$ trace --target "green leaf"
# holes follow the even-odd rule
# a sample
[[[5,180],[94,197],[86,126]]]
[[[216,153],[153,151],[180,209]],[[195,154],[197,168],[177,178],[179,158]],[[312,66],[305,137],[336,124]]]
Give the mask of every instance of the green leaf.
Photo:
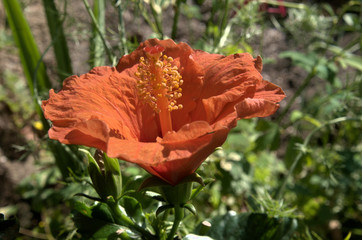
[[[118,159],[108,157],[105,152],[103,155],[103,159],[105,170],[105,180],[104,182],[106,190],[107,188],[107,193],[113,196],[116,200],[119,199],[122,194],[122,176]]]
[[[124,227],[114,224],[108,224],[104,225],[95,232],[90,238],[92,240],[110,240],[129,239],[134,239],[136,238],[131,238],[127,233],[128,229]]]
[[[61,172],[63,179],[67,179],[74,176],[81,177],[79,176],[84,176],[85,172],[85,166],[84,166],[80,156],[78,154],[77,148],[78,147],[74,146],[65,145],[57,141],[49,139],[47,142],[49,148],[53,154],[56,162],[57,167],[58,167]]]
[[[71,200],[70,202],[72,209],[73,209],[85,216],[90,217],[91,217],[92,213],[92,212],[91,208],[87,206],[84,202],[77,201],[75,200]]]
[[[75,200],[72,200],[71,204],[73,211],[73,221],[74,221],[79,233],[82,234],[82,239],[108,239],[107,237],[112,236],[122,227],[115,224],[113,218],[107,205],[103,203],[99,203],[91,207],[90,207],[83,203]],[[118,239],[116,238],[109,238],[112,239]]]
[[[289,58],[297,65],[301,67],[307,71],[310,72],[317,61],[317,57],[314,53],[312,54],[306,55],[306,54],[294,51],[285,51],[279,54],[280,59],[281,58]]]
[[[241,240],[256,239],[265,240],[284,240],[289,239],[295,231],[298,225],[297,220],[293,218],[279,217],[271,217],[266,214],[256,213],[247,213],[237,214],[234,212],[228,212],[227,214],[219,216],[209,220],[212,226],[207,235],[215,239]],[[197,227],[196,232],[197,235],[197,230],[201,229],[201,225]]]
[[[351,238],[352,234],[350,231],[348,234],[344,239],[345,240],[349,240]]]
[[[86,149],[80,149],[80,151],[85,153],[88,159],[89,164],[88,165],[88,171],[91,178],[94,189],[96,190],[101,199],[105,201],[110,194],[115,200],[119,199],[122,193],[122,178],[119,164],[118,159],[113,158],[109,158],[105,153],[99,152],[98,156],[96,151],[95,159]],[[99,165],[102,164],[99,162],[102,162],[104,166],[104,169],[101,169]]]
[[[134,198],[129,196],[123,196],[121,200],[123,207],[124,207],[127,214],[130,217],[139,225],[144,225],[145,221],[145,216],[144,216],[141,204]]]
[[[202,236],[193,234],[189,234],[187,235],[183,238],[181,239],[184,240],[214,240],[211,238],[206,236]]]
[[[343,65],[343,64],[355,68],[360,71],[362,71],[362,57],[354,55],[348,55],[350,56],[346,56],[337,58],[338,61]]]
[[[284,58],[291,58],[291,59],[295,65],[299,66],[304,69],[309,73],[315,70],[318,77],[326,80],[332,84],[340,85],[340,81],[337,77],[338,69],[335,63],[330,61],[323,56],[319,56],[314,52],[310,52],[306,53],[306,54],[294,51],[285,51],[280,54],[279,57]]]
[[[114,223],[115,222],[111,213],[107,205],[103,203],[97,203],[96,205],[92,206],[92,218],[101,219],[105,221],[110,223]]]

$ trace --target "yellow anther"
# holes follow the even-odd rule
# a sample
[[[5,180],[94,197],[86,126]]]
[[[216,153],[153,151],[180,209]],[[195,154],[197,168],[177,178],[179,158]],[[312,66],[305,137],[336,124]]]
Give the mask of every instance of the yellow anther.
[[[163,47],[159,46],[149,47],[144,49],[146,53],[146,57],[140,57],[138,68],[138,71],[134,74],[138,78],[137,87],[141,97],[156,111],[162,111],[162,109],[156,109],[153,107],[160,107],[156,103],[162,98],[166,97],[168,102],[169,110],[177,110],[179,108],[175,100],[182,96],[180,86],[184,83],[177,67],[172,65],[173,58],[163,54]]]
[[[182,109],[182,104],[177,104],[176,99],[178,99],[182,96],[180,87],[183,83],[182,77],[178,71],[178,67],[173,64],[174,59],[163,54],[164,48],[158,45],[151,47],[145,47],[144,49],[146,58],[144,57],[140,57],[138,68],[138,71],[134,74],[138,78],[137,85],[139,96],[148,104],[149,104],[154,111],[159,114],[160,121],[163,135],[172,130],[172,125],[170,111]]]

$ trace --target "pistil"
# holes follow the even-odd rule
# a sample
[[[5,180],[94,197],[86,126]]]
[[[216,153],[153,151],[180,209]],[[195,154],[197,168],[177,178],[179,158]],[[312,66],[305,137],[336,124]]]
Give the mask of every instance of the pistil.
[[[137,72],[135,74],[138,79],[137,85],[140,97],[153,108],[153,110],[158,114],[163,137],[167,132],[172,131],[171,111],[181,109],[183,106],[175,101],[182,96],[182,90],[180,86],[183,84],[183,81],[177,67],[172,65],[173,59],[163,54],[164,48],[158,45],[156,46],[143,48],[146,54],[146,58],[141,57]]]

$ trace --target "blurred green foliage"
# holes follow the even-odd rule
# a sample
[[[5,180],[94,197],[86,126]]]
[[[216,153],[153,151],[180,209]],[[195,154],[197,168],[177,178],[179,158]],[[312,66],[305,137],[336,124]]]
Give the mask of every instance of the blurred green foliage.
[[[50,47],[58,54],[55,70],[57,77],[72,73],[67,45],[90,36],[89,62],[91,66],[115,63],[114,53],[129,53],[143,38],[176,36],[176,40],[186,40],[195,48],[222,54],[231,54],[239,52],[259,53],[263,56],[266,29],[274,29],[286,35],[286,44],[291,47],[273,59],[268,59],[266,66],[273,68],[280,61],[287,59],[292,67],[299,69],[305,76],[294,80],[295,89],[287,89],[290,94],[275,119],[255,119],[239,121],[238,125],[230,134],[226,143],[203,163],[198,172],[203,178],[213,178],[193,202],[197,210],[197,216],[188,214],[179,231],[189,239],[194,239],[191,233],[218,239],[360,239],[362,235],[362,100],[362,66],[361,47],[362,5],[360,1],[345,1],[344,5],[336,7],[316,1],[312,4],[287,2],[287,18],[261,11],[260,5],[268,3],[268,7],[278,7],[278,1],[209,0],[205,1],[136,0],[130,1],[94,1],[95,5],[91,6],[84,0],[92,25],[89,29],[67,15],[67,9],[75,3],[62,0],[60,5],[48,4],[46,9],[52,42],[44,53],[38,54],[36,45],[28,47],[22,39],[20,31],[17,36],[13,23],[13,39],[8,28],[0,29],[0,50],[18,44],[18,51],[23,57],[33,50],[32,61],[23,65],[28,84],[15,72],[7,71],[1,72],[0,101],[6,103],[15,115],[15,123],[19,128],[28,124],[28,119],[36,114],[36,105],[49,87],[49,82],[38,85],[36,75],[41,70],[42,77],[47,81],[46,70],[33,67],[42,65],[43,56]],[[17,188],[22,200],[29,204],[33,215],[32,223],[22,227],[31,231],[21,230],[18,239],[27,239],[32,236],[48,239],[125,239],[138,237],[140,233],[116,224],[110,211],[105,204],[93,200],[98,198],[85,171],[87,164],[85,158],[72,146],[68,147],[45,140],[44,133],[39,133],[42,151],[53,152],[55,161],[50,162],[41,158],[37,161],[38,172],[20,182]],[[135,192],[147,175],[143,170],[127,163],[120,162],[123,176],[123,194],[122,203],[126,208],[126,214],[141,226],[160,237],[172,224],[169,211],[157,217],[153,210],[159,206],[150,192]],[[134,24],[150,29],[150,36],[129,35],[124,23],[126,14],[134,14]],[[115,16],[117,32],[107,27],[106,14],[108,10]],[[183,21],[198,21],[203,27],[197,30],[181,24]],[[17,221],[0,219],[0,223],[10,224],[9,230],[18,228]],[[17,14],[8,13],[7,22],[16,21]],[[211,224],[211,228],[202,224],[205,219]],[[28,1],[21,1],[23,9],[27,7]],[[26,31],[28,39],[33,39],[30,31]],[[41,92],[37,95],[36,86],[41,87]],[[71,30],[70,25],[76,25],[76,30]]]

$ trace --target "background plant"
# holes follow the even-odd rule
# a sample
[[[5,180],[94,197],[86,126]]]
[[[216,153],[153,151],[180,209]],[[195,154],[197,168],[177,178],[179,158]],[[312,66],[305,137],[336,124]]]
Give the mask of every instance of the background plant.
[[[75,239],[87,236],[89,230],[77,222],[77,217],[86,217],[105,224],[93,234],[93,238],[110,236],[116,228],[110,223],[102,204],[96,204],[93,200],[74,195],[81,192],[87,195],[96,196],[95,190],[90,187],[85,156],[74,147],[67,147],[46,139],[48,124],[43,118],[39,106],[40,100],[45,99],[50,88],[58,89],[66,76],[87,72],[91,66],[114,65],[119,57],[132,51],[142,40],[153,37],[164,38],[172,37],[177,41],[186,41],[193,47],[216,53],[226,54],[248,52],[254,55],[260,54],[264,59],[265,74],[285,89],[288,97],[275,119],[257,119],[240,121],[221,150],[217,150],[199,169],[200,176],[214,179],[203,189],[195,202],[197,216],[188,215],[180,231],[186,235],[190,233],[210,236],[216,239],[239,239],[244,236],[252,236],[256,239],[278,239],[282,236],[298,239],[357,239],[361,237],[362,221],[362,166],[361,121],[362,69],[361,46],[362,6],[359,1],[348,1],[338,6],[316,2],[254,1],[231,0],[219,1],[164,1],[154,0],[112,1],[98,0],[75,3],[71,1],[25,1],[3,0],[2,4],[7,16],[0,28],[0,52],[2,61],[7,67],[19,53],[23,73],[14,67],[0,68],[1,78],[0,95],[2,119],[6,119],[3,129],[13,128],[20,135],[20,129],[29,128],[31,133],[16,149],[21,150],[20,157],[8,160],[14,162],[33,156],[37,167],[33,174],[16,186],[19,198],[0,203],[6,218],[0,221],[10,221],[13,214],[22,212],[24,203],[32,217],[20,217],[20,239],[30,237],[48,239]],[[163,229],[157,223],[155,214],[151,212],[157,202],[139,192],[132,192],[122,203],[133,206],[131,215],[145,224],[154,223],[153,229]],[[135,166],[120,162],[123,175],[124,191],[138,187],[147,174]],[[27,12],[36,3],[48,27],[46,41],[42,40]],[[269,14],[265,9],[278,7],[278,3],[287,6],[287,16]],[[230,232],[231,226],[237,226],[250,232]],[[10,142],[2,140],[2,152]],[[211,229],[201,222],[205,220],[212,223]],[[264,231],[264,236],[252,235]],[[89,215],[78,215],[85,210]],[[271,47],[280,45],[271,53]],[[271,41],[274,36],[278,41]]]

